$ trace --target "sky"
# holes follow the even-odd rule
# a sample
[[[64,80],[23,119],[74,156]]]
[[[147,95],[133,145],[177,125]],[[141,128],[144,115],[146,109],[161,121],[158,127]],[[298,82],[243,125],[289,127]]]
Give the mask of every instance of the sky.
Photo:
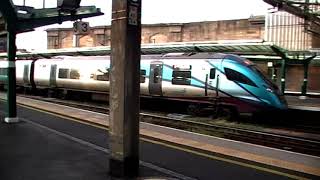
[[[249,18],[252,15],[262,15],[266,14],[267,10],[272,7],[260,0],[142,0],[142,24],[169,23],[181,23],[203,21],[209,21],[233,19]],[[35,50],[45,50],[47,47],[47,39],[45,29],[49,28],[72,27],[72,22],[65,22],[60,25],[56,24],[39,28],[32,32],[24,33],[17,35],[17,47],[20,49]],[[111,6],[112,0],[81,0],[81,6],[95,5],[97,7],[105,14],[102,16],[84,19],[82,20],[89,22],[90,26],[107,25],[111,25]],[[43,0],[25,0],[27,6],[31,6],[37,8],[43,8]],[[45,8],[56,7],[56,0],[45,0]],[[23,0],[13,0],[14,5],[23,5]]]

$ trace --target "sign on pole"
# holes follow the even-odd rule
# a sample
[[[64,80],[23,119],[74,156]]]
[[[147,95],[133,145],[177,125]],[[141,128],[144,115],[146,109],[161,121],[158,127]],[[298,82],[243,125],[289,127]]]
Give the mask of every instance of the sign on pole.
[[[73,23],[73,29],[76,35],[77,34],[89,34],[90,28],[90,27],[88,22],[81,21],[77,21]]]

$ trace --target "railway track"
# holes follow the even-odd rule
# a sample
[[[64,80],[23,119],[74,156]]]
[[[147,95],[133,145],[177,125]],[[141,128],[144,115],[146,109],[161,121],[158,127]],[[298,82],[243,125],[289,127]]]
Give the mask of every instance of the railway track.
[[[318,156],[320,156],[320,139],[315,139],[304,137],[299,137],[290,135],[286,135],[261,131],[235,127],[214,124],[202,122],[197,121],[197,118],[188,119],[181,116],[173,117],[169,117],[164,112],[163,114],[147,112],[141,112],[140,114],[142,123],[145,122],[165,126],[198,133],[230,139],[235,140],[276,148],[281,149],[307,154]],[[73,101],[69,101],[57,99],[49,98],[44,98],[36,96],[27,96],[25,95],[21,97],[34,99],[44,101],[87,110],[108,114],[109,110],[108,107],[104,107],[97,105],[81,103]]]

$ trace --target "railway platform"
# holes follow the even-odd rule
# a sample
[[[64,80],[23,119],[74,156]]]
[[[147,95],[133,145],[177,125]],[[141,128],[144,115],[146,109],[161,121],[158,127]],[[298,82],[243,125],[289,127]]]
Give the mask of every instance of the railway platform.
[[[107,132],[108,122],[108,116],[103,114],[40,101],[17,97],[18,103],[18,113],[21,123],[8,125],[3,123],[0,128],[1,143],[0,154],[0,179],[110,179],[107,172],[108,168],[108,136]],[[317,179],[320,175],[320,161],[319,157],[261,146],[202,135],[175,129],[162,127],[146,123],[140,123],[140,133],[141,179],[252,179]],[[3,120],[4,103],[0,100],[0,116]]]
[[[288,103],[289,108],[295,110],[312,111],[316,112],[320,112],[320,96],[312,96],[314,97],[306,96],[302,96],[286,95],[285,97]]]

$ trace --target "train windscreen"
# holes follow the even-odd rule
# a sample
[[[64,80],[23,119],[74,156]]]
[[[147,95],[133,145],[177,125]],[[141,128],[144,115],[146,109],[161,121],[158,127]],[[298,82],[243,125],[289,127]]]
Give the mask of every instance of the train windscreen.
[[[267,77],[262,72],[256,65],[250,65],[249,67],[256,73],[261,77],[262,77],[265,82],[272,88],[273,88],[273,89],[278,91],[279,89],[277,85]]]

